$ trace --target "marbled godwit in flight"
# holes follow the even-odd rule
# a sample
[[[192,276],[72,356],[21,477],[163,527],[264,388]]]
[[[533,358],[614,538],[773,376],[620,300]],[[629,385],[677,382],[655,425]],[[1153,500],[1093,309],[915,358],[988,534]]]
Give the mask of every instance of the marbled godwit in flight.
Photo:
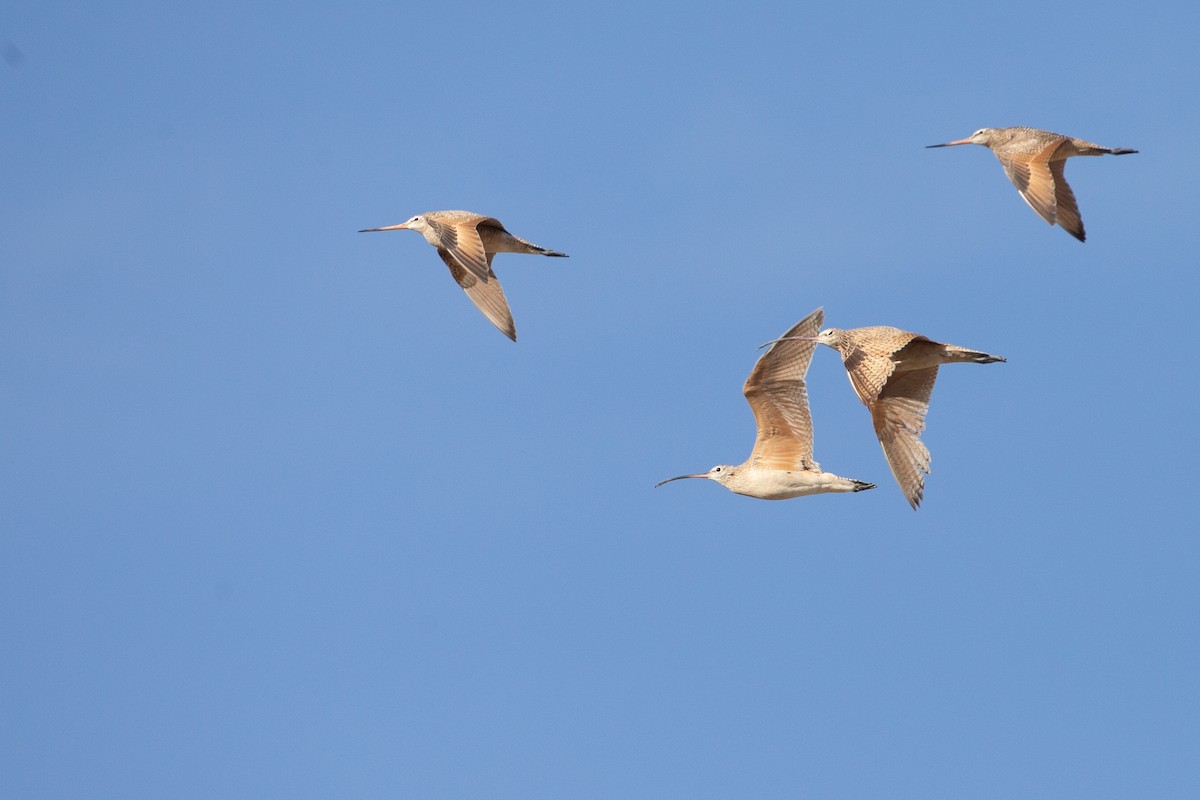
[[[417,215],[402,224],[358,231],[365,232],[400,230],[413,230],[421,233],[429,244],[435,247],[454,278],[472,301],[493,324],[512,340],[516,340],[515,325],[505,297],[491,265],[494,254],[501,252],[525,253],[556,257],[567,257],[564,253],[543,248],[509,233],[497,219],[465,211],[452,210],[429,212]]]
[[[815,349],[814,336],[823,320],[820,307],[794,326],[760,358],[745,383],[743,391],[753,411],[757,426],[757,437],[750,457],[742,465],[717,465],[706,473],[683,475],[659,482],[656,487],[682,478],[709,478],[736,493],[762,499],[777,500],[828,492],[855,492],[875,488],[873,484],[823,472],[813,457],[813,434],[805,377]]]
[[[912,508],[917,509],[923,496],[924,476],[930,472],[930,453],[918,437],[925,428],[925,418],[939,365],[957,362],[989,363],[1006,361],[1001,357],[937,342],[922,336],[887,326],[874,326],[845,330],[831,328],[823,330],[812,340],[836,349],[841,355],[851,383],[858,397],[870,411],[876,433],[893,474]]]
[[[1017,126],[1001,128],[983,128],[964,139],[928,146],[932,148],[976,143],[988,147],[1002,163],[1006,173],[1030,207],[1051,225],[1057,224],[1081,242],[1085,240],[1085,231],[1073,192],[1064,177],[1065,162],[1069,157],[1131,154],[1138,151],[1125,148],[1107,148],[1083,140],[1029,127]]]

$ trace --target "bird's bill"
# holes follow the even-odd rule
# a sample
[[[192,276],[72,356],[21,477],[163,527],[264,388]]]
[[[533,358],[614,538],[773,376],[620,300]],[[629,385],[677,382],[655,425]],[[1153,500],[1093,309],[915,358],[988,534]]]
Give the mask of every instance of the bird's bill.
[[[368,229],[363,229],[358,232],[373,232],[397,230],[407,229],[407,223],[402,223],[397,225]]]
[[[658,488],[660,486],[673,481],[689,478],[708,478],[708,473],[701,473],[699,474],[691,474],[678,476],[664,480],[656,484],[654,488]]]
[[[930,145],[926,148],[934,148],[968,144],[973,143],[969,137],[962,139],[939,144]]]
[[[760,350],[773,345],[779,342],[793,340],[819,342],[818,337],[782,337],[778,339],[769,341],[756,348]]]

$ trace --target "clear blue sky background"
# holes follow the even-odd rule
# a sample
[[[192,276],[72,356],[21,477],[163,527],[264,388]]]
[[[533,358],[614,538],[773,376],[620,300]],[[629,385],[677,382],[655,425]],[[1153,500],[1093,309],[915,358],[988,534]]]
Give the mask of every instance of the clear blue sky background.
[[[765,4],[293,4],[17,3],[0,10],[0,789],[2,797],[239,798],[1064,798],[1195,797],[1200,790],[1200,672],[1195,398],[1200,12],[1194,4]],[[755,430],[740,390],[762,344],[820,305],[836,327],[890,324],[1009,357],[1008,363],[943,369],[925,434],[935,468],[920,512],[907,508],[833,350],[818,350],[809,375],[818,457],[827,470],[878,483],[875,491],[764,503],[698,480],[652,489],[658,479],[745,459]],[[513,345],[473,308],[419,235],[355,233],[445,207],[480,211],[571,259],[496,258],[521,336]],[[1090,236],[1084,246],[1036,218],[984,148],[923,149],[987,126],[1026,124],[1142,151],[1133,157],[1072,160],[1067,169]]]

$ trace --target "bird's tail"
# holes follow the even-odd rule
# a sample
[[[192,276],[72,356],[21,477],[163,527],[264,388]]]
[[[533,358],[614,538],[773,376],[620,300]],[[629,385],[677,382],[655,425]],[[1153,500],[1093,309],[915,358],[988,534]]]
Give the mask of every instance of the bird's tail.
[[[551,257],[570,257],[566,253],[542,247],[529,241],[510,234],[512,241],[509,243],[510,251],[541,255]],[[520,243],[515,247],[512,247],[512,242]]]
[[[1073,155],[1089,156],[1118,155],[1137,153],[1137,150],[1126,148],[1109,148],[1090,143],[1087,143],[1081,146],[1077,146]]]
[[[854,479],[850,479],[854,485],[852,492],[857,492],[876,488],[875,484]]]
[[[978,351],[974,351],[963,348],[953,348],[948,351],[955,361],[962,361],[983,364],[999,362],[1006,362],[1007,358],[1000,356],[994,355]]]

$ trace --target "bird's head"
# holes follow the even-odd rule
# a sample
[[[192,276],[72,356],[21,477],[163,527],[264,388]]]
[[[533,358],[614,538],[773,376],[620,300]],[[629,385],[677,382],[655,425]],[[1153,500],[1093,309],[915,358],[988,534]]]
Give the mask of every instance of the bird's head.
[[[996,140],[998,131],[992,128],[980,128],[968,137],[958,140],[927,146],[931,148],[970,144],[976,144],[984,146],[990,146]]]
[[[705,473],[691,474],[678,476],[662,481],[655,485],[655,488],[669,482],[681,479],[690,478],[705,478],[713,480],[723,485],[725,485],[734,478],[737,472],[737,467],[730,465],[716,465]]]
[[[843,330],[836,328],[826,328],[818,333],[814,340],[818,343],[837,349],[838,349],[843,340]]]
[[[424,234],[429,228],[429,223],[424,215],[418,214],[403,223],[395,225],[377,228],[360,230],[359,232],[374,232],[398,230],[413,230]]]

